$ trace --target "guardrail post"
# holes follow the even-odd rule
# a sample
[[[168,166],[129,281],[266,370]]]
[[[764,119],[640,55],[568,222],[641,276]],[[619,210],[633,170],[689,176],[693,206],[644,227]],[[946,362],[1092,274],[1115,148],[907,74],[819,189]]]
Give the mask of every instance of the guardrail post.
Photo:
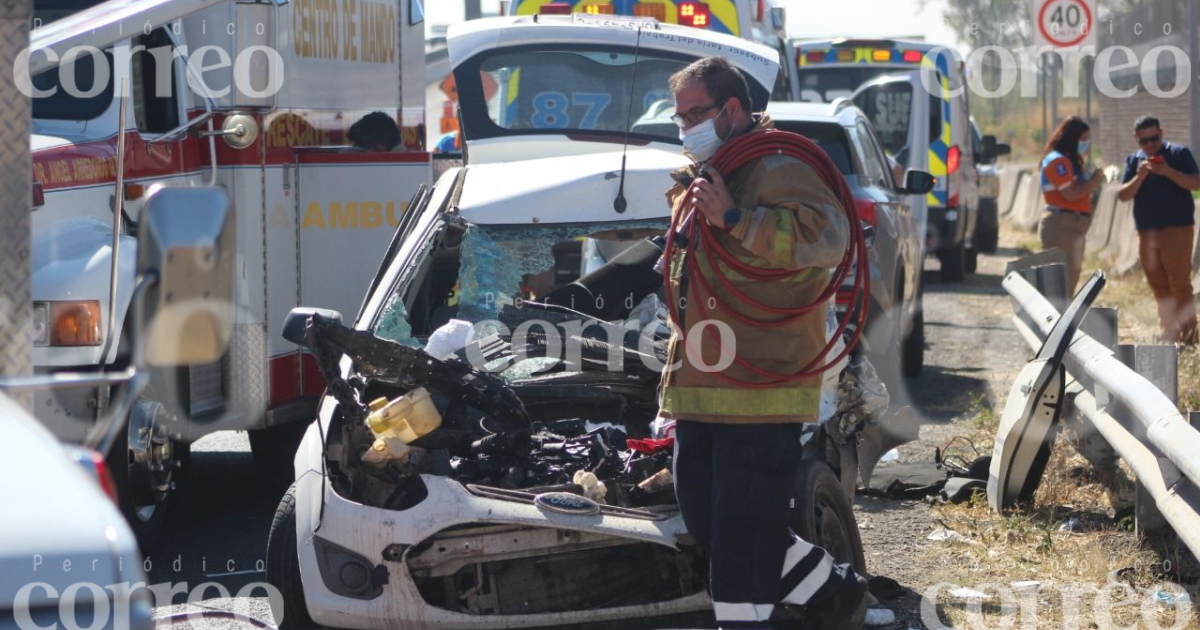
[[[1177,371],[1178,353],[1176,346],[1138,345],[1118,345],[1115,354],[1116,358],[1150,382],[1173,402],[1177,403],[1178,394]],[[1169,528],[1167,522],[1157,508],[1155,501],[1139,482],[1135,497],[1136,531],[1140,534],[1160,533]],[[1171,469],[1175,468],[1146,438],[1145,427],[1133,417],[1129,410],[1121,407],[1114,416],[1140,441],[1144,443],[1159,460],[1160,468],[1164,464]]]
[[[1106,471],[1112,470],[1116,460],[1115,451],[1104,436],[1099,433],[1090,421],[1083,417],[1073,413],[1064,416],[1073,422],[1073,428],[1078,438],[1078,450],[1097,470]],[[1092,307],[1081,324],[1080,330],[1108,349],[1116,348],[1118,338],[1118,312],[1117,308],[1101,307]],[[1070,375],[1075,378],[1088,390],[1094,392],[1097,397],[1101,396],[1093,381],[1085,375]]]

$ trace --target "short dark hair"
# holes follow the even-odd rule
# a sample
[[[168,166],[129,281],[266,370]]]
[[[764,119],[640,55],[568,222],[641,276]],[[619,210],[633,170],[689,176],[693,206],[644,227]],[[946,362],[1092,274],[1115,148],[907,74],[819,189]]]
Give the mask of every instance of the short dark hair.
[[[751,105],[748,84],[743,74],[726,58],[718,56],[710,56],[696,61],[672,75],[669,81],[669,88],[672,93],[676,93],[688,86],[698,82],[704,85],[709,96],[719,103],[732,98],[738,99],[746,113],[751,111]]]
[[[1152,115],[1142,115],[1135,122],[1135,132],[1152,128],[1159,128],[1161,127],[1159,119]]]

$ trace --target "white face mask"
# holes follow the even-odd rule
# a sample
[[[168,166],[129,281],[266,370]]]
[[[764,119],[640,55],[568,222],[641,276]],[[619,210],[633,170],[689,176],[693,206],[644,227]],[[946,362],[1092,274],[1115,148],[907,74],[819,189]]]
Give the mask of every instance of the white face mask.
[[[1088,152],[1091,143],[1090,140],[1084,141],[1081,140],[1078,144],[1078,151],[1081,155]]]
[[[723,104],[721,111],[714,117],[686,130],[680,128],[679,137],[687,151],[699,162],[705,162],[715,154],[726,141],[718,135],[715,125],[715,121],[726,110]]]

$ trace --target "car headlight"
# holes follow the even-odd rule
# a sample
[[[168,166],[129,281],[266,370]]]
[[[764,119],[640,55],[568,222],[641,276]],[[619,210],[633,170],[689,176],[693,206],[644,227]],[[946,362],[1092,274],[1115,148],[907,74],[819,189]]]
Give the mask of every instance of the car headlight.
[[[64,347],[101,345],[102,339],[100,302],[96,300],[34,302],[33,307],[33,345],[38,346],[53,346]]]

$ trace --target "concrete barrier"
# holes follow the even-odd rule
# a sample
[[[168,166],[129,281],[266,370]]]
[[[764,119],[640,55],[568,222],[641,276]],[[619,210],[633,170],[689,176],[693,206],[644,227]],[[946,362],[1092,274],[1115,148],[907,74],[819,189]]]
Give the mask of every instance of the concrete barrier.
[[[1195,241],[1193,247],[1193,255],[1192,264],[1193,276],[1192,285],[1194,294],[1200,293],[1200,200],[1195,202],[1195,217],[1197,229],[1195,231]]]
[[[999,183],[1000,187],[998,201],[998,208],[1001,217],[1008,216],[1012,210],[1020,180],[1031,175],[1027,165],[1009,165],[999,172]]]
[[[1032,174],[1021,178],[1015,197],[1013,209],[1010,216],[1014,224],[1025,231],[1036,232],[1044,207],[1043,195],[1040,189],[1040,178]]]
[[[1133,270],[1138,266],[1138,239],[1132,211],[1132,203],[1117,201],[1114,210],[1113,220],[1108,242],[1100,254],[1101,258],[1106,261],[1110,272],[1120,275]]]
[[[1117,196],[1119,185],[1114,183],[1103,186],[1094,212],[1091,227],[1088,233],[1086,243],[1086,253],[1091,254],[1101,251],[1108,244],[1118,201]]]

